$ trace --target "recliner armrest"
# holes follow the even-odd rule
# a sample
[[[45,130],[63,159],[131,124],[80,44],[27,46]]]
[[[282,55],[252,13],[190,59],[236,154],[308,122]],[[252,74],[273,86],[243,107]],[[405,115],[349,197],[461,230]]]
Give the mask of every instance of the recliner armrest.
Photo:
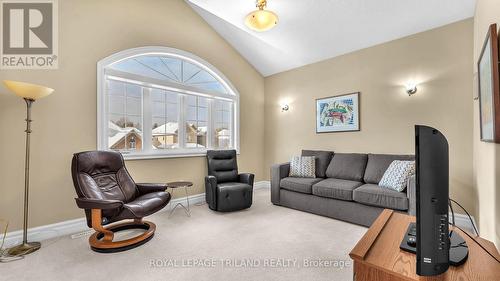
[[[103,210],[108,209],[113,209],[120,208],[125,204],[121,201],[117,200],[103,200],[99,199],[81,198],[75,198],[76,203],[79,208],[84,209],[99,209]]]
[[[215,210],[217,209],[217,179],[215,176],[209,175],[205,177],[205,179],[206,201],[209,206],[210,209]]]
[[[289,161],[288,163],[276,164],[272,165],[271,170],[271,200],[273,204],[278,205],[280,204],[280,182],[281,180],[289,175],[290,165]]]
[[[206,184],[207,183],[211,184],[209,185],[216,186],[217,184],[217,178],[215,176],[209,175],[205,177]]]
[[[239,181],[240,183],[244,183],[249,185],[253,187],[254,181],[254,174],[248,173],[242,173],[238,175]]]
[[[167,185],[166,184],[150,183],[138,183],[136,184],[139,194],[145,194],[153,192],[161,192],[166,190],[167,189]]]

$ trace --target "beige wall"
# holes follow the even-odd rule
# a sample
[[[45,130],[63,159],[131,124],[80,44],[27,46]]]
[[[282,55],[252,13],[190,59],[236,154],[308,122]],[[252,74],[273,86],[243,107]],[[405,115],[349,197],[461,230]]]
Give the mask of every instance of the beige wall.
[[[497,247],[500,247],[500,192],[497,186],[500,182],[500,148],[498,144],[480,142],[479,110],[479,105],[478,101],[474,101],[474,133],[473,137],[474,147],[474,185],[477,195],[478,193],[477,209],[479,228],[481,236],[487,239],[495,242]],[[496,0],[478,0],[474,20],[474,56],[473,60],[474,84],[473,90],[474,96],[478,96],[477,81],[477,70],[476,65],[490,24],[497,23],[497,28],[500,27],[500,3]]]
[[[449,141],[450,151],[450,182],[451,196],[460,202],[470,210],[474,210],[475,195],[472,186],[472,115],[471,100],[472,75],[469,70],[472,66],[473,34],[473,20],[469,19],[436,29],[303,67],[269,77],[265,79],[265,123],[265,166],[267,170],[272,163],[286,161],[293,155],[299,154],[302,148],[321,149],[328,149],[340,152],[414,153],[414,124],[425,124],[435,127],[442,131]],[[361,132],[315,134],[315,99],[348,93],[361,91],[360,102]],[[410,98],[405,92],[404,83],[412,79],[418,81],[418,92]],[[287,112],[281,112],[279,104],[287,100],[291,109]]]
[[[100,59],[122,50],[140,46],[157,45],[172,47],[191,52],[212,64],[228,77],[241,94],[241,152],[239,163],[241,170],[256,173],[257,181],[263,178],[264,79],[237,52],[212,29],[182,0],[150,0],[146,1],[120,0],[59,0],[59,69],[51,71],[0,71],[0,80],[11,79],[43,84],[55,88],[55,94],[34,104],[33,119],[32,165],[31,176],[32,182],[30,211],[31,227],[82,217],[84,212],[76,208],[74,200],[75,194],[70,174],[70,162],[73,152],[96,149],[96,64]],[[0,217],[10,220],[10,230],[20,229],[22,225],[24,138],[24,102],[0,87],[0,129],[2,133],[0,144]],[[205,159],[201,157],[172,159],[128,161],[127,165],[133,177],[138,181],[163,182],[181,179],[192,180],[195,184],[192,194],[204,192],[203,179],[206,172]]]
[[[272,76],[264,79],[230,46],[181,0],[150,0],[146,1],[120,0],[59,0],[59,69],[50,71],[0,71],[0,80],[11,79],[43,84],[57,89],[53,95],[34,104],[32,156],[31,227],[77,218],[84,214],[76,207],[73,199],[75,195],[70,175],[70,162],[73,152],[96,149],[96,62],[113,53],[130,48],[149,45],[161,45],[189,51],[213,64],[230,79],[241,94],[241,154],[239,158],[240,169],[256,173],[258,180],[268,178],[270,164],[284,161],[304,148],[330,149],[344,152],[413,153],[413,124],[418,123],[434,126],[442,130],[450,142],[451,193],[478,217],[482,236],[494,240],[500,206],[495,208],[500,192],[495,192],[495,185],[500,176],[496,165],[500,158],[500,152],[494,145],[478,141],[477,101],[472,125],[471,92],[472,84],[470,71],[479,51],[472,47],[472,20],[468,20]],[[0,129],[4,132],[0,141],[0,192],[0,217],[10,220],[12,230],[21,229],[22,223],[24,134],[24,102],[0,87]],[[352,133],[315,134],[315,98],[361,91],[361,131]],[[135,180],[161,182],[182,179],[195,181],[193,194],[203,192],[203,178],[207,168],[203,157],[128,161],[128,167]],[[481,45],[487,24],[500,18],[500,11],[494,0],[479,0],[475,22],[475,46]],[[402,85],[410,79],[420,81],[418,93],[410,98],[405,94]],[[279,104],[286,100],[292,108],[281,114]],[[472,173],[472,151],[474,141],[474,180]]]

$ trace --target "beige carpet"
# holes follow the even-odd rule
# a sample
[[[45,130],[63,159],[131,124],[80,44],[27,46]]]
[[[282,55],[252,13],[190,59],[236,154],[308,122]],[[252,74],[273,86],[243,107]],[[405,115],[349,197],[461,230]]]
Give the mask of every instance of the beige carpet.
[[[0,280],[211,280],[334,280],[338,281],[352,280],[352,263],[347,254],[366,231],[366,228],[336,220],[272,205],[268,188],[255,190],[253,206],[247,210],[230,213],[217,213],[209,210],[207,205],[192,207],[192,217],[187,217],[180,208],[170,219],[167,212],[157,214],[148,218],[157,224],[156,236],[150,242],[138,248],[126,252],[110,254],[95,253],[88,248],[88,237],[73,239],[65,237],[44,242],[42,249],[22,260],[0,265]]]

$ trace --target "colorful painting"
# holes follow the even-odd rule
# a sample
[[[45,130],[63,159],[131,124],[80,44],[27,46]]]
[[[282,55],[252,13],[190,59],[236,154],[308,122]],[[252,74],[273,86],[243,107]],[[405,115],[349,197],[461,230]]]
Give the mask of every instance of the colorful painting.
[[[316,133],[334,132],[359,131],[359,93],[354,93],[350,94],[325,98],[316,100]]]

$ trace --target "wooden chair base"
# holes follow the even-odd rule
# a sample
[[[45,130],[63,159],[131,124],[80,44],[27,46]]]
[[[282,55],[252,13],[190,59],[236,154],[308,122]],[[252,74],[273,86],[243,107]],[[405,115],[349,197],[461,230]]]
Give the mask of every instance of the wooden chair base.
[[[111,253],[125,251],[139,246],[144,244],[153,238],[156,227],[155,223],[139,220],[112,225],[105,228],[100,223],[100,210],[92,210],[93,215],[97,218],[93,222],[93,227],[96,231],[89,239],[89,243],[92,250],[101,253]],[[129,239],[118,241],[113,241],[114,233],[129,229],[143,229],[146,231],[140,235]]]

